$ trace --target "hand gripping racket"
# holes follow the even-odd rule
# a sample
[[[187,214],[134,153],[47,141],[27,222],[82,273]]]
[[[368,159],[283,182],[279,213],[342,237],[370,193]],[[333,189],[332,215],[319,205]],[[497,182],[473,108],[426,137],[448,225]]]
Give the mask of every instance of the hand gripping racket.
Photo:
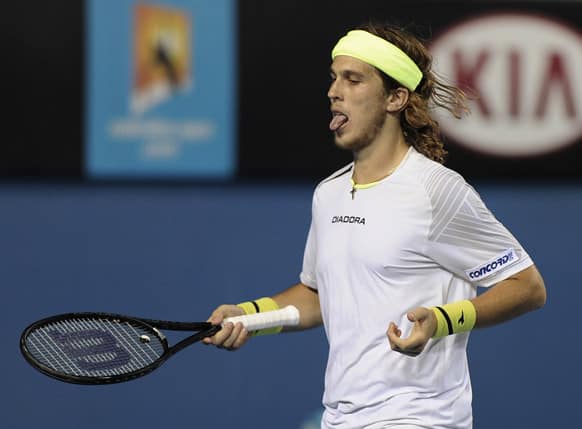
[[[20,349],[25,359],[35,368],[46,375],[65,382],[80,384],[110,384],[128,381],[149,374],[177,352],[194,343],[217,333],[223,327],[206,322],[187,323],[146,319],[107,313],[68,313],[45,318],[30,325],[23,332],[20,339]],[[278,326],[288,326],[297,325],[299,321],[299,311],[293,306],[288,306],[280,310],[228,318],[223,322],[242,323],[249,332]],[[162,330],[181,331],[196,332],[170,347]]]

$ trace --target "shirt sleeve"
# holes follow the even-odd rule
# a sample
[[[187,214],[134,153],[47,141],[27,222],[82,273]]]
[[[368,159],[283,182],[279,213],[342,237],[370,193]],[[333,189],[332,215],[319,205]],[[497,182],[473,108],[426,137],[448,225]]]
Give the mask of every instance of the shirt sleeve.
[[[431,182],[427,183],[426,190],[431,202],[432,215],[427,244],[428,256],[449,271],[477,286],[489,287],[507,278],[532,265],[533,261],[518,241],[498,219],[491,213],[475,190],[465,182],[461,176],[448,169],[434,175]]]
[[[315,272],[316,262],[316,235],[314,218],[315,204],[315,195],[312,204],[312,218],[304,252],[302,270],[300,274],[300,279],[301,283],[314,289],[317,289],[317,284]]]

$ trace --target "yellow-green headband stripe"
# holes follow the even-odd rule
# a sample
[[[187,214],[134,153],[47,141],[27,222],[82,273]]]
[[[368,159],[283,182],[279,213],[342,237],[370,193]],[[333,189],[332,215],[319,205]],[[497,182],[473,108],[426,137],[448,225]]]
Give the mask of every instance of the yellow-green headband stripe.
[[[332,51],[332,59],[340,55],[350,56],[365,62],[377,68],[410,90],[414,91],[422,79],[422,72],[410,57],[395,45],[381,38],[363,30],[352,30],[345,36],[341,38]]]

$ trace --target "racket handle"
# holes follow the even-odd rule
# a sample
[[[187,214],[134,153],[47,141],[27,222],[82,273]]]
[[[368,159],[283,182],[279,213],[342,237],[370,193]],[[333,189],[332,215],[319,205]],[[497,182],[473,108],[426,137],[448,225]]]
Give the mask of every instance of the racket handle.
[[[249,331],[253,331],[282,326],[293,326],[299,324],[299,311],[295,306],[290,305],[279,310],[269,311],[261,313],[231,317],[224,320],[222,324],[229,322],[235,324],[239,322]]]

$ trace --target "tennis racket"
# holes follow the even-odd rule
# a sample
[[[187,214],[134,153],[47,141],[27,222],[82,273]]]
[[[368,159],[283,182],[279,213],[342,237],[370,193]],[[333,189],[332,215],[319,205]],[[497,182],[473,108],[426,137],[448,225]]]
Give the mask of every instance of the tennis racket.
[[[204,322],[187,323],[146,319],[107,313],[67,313],[46,318],[33,323],[24,330],[20,339],[20,349],[25,359],[35,368],[47,376],[66,382],[80,384],[110,384],[128,381],[151,373],[172,356],[186,347],[218,332],[223,326]],[[223,322],[242,323],[249,332],[279,326],[288,326],[297,325],[299,321],[299,312],[293,305],[279,310],[228,318]],[[189,331],[194,333],[170,347],[162,330],[177,331]]]

